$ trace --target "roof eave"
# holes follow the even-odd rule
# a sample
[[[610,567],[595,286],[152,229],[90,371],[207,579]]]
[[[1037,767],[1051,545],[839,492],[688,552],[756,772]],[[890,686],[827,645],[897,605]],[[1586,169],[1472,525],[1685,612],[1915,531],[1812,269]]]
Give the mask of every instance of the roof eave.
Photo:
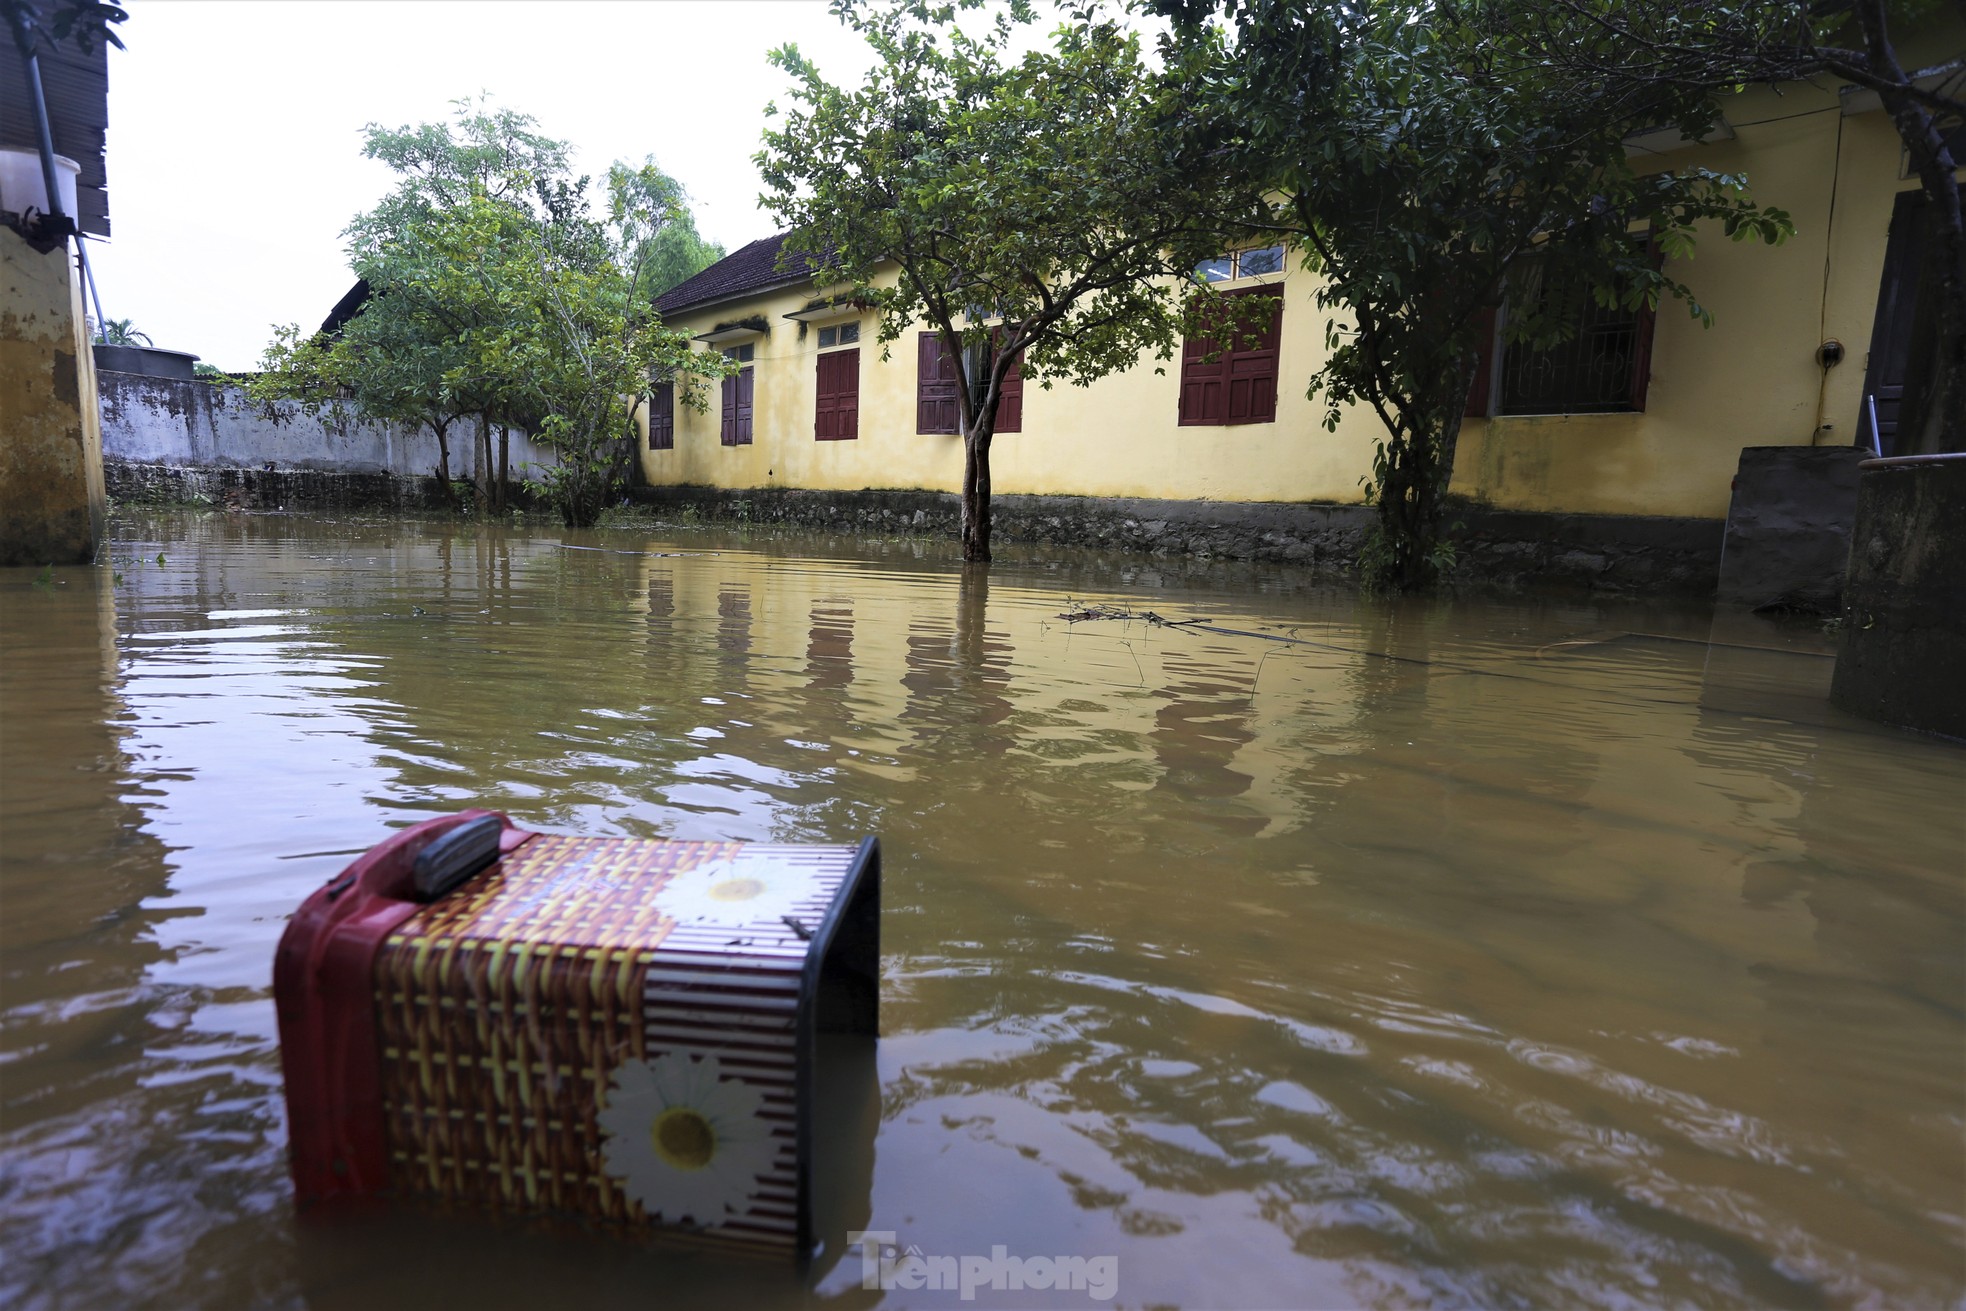
[[[665,309],[658,307],[658,312],[666,319],[683,314],[691,314],[707,309],[765,295],[811,281],[809,273],[786,277],[764,284],[699,300],[695,300]]]

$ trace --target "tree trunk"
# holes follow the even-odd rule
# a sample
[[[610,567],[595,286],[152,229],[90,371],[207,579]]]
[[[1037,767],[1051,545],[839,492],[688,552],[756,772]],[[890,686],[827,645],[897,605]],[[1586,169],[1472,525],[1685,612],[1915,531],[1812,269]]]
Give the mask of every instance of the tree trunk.
[[[500,426],[498,465],[498,494],[497,501],[498,509],[502,512],[507,508],[509,484],[509,446],[510,426],[509,422]]]
[[[991,431],[979,422],[964,437],[965,456],[961,505],[961,532],[962,558],[965,563],[988,563],[991,559],[991,481],[989,464]]]
[[[492,453],[488,413],[480,412],[478,416],[478,430],[476,436],[476,453],[478,505],[481,514],[491,508],[491,486],[493,475]]]
[[[448,444],[448,430],[451,420],[432,418],[428,422],[436,437],[438,452],[438,461],[436,473],[445,502],[452,511],[456,511],[459,507],[454,487],[451,480]]]

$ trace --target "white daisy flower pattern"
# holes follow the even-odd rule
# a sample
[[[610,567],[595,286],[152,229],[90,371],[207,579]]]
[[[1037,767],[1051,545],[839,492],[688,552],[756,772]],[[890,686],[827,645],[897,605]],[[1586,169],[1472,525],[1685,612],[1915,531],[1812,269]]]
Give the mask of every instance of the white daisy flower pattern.
[[[673,1053],[650,1060],[629,1061],[614,1069],[598,1120],[603,1132],[603,1169],[654,1219],[712,1227],[744,1211],[780,1147],[759,1115],[763,1097],[756,1088],[723,1076],[717,1058]]]
[[[790,866],[769,856],[740,852],[734,856],[711,860],[674,876],[655,894],[654,907],[682,924],[701,923],[740,927],[764,920],[776,924],[815,894],[816,882],[811,872],[802,866]]]

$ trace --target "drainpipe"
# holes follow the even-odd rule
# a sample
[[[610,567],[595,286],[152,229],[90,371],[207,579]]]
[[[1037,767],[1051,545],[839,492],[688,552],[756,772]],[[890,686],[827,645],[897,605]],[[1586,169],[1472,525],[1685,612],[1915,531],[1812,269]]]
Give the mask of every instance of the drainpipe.
[[[104,340],[107,321],[103,314],[96,282],[86,251],[86,239],[79,227],[79,220],[76,232],[76,246],[81,267],[96,313],[97,333],[98,340]]]
[[[99,335],[105,322],[86,251],[86,245],[79,226],[79,216],[68,216],[63,213],[50,125],[38,63],[38,56],[21,11],[10,9],[12,35],[23,60],[30,102],[33,112],[49,213],[52,218],[70,218],[74,225],[77,256],[95,307]]]

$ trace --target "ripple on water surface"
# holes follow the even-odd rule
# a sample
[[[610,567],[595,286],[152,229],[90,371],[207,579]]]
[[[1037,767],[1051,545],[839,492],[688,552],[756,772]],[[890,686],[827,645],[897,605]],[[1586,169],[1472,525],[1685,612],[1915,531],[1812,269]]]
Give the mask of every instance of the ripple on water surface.
[[[1711,644],[1707,616],[1659,605],[1538,602],[1367,603],[1271,568],[1035,555],[963,572],[942,545],[663,533],[574,539],[474,526],[157,515],[124,521],[106,567],[0,579],[0,1016],[0,1290],[9,1306],[421,1306],[433,1301],[871,1305],[837,1233],[808,1282],[482,1220],[411,1216],[296,1227],[288,1201],[269,963],[286,916],[312,888],[392,827],[471,803],[504,809],[525,825],[601,834],[827,842],[879,833],[887,856],[876,1134],[843,1176],[853,1221],[934,1254],[1116,1255],[1122,1305],[1947,1305],[1962,1298],[1966,752],[1845,719],[1824,704],[1828,662],[1812,637],[1765,625]],[[1061,619],[1070,601],[1112,603],[1202,627]],[[982,1303],[1060,1305],[1058,1294],[984,1292]]]

